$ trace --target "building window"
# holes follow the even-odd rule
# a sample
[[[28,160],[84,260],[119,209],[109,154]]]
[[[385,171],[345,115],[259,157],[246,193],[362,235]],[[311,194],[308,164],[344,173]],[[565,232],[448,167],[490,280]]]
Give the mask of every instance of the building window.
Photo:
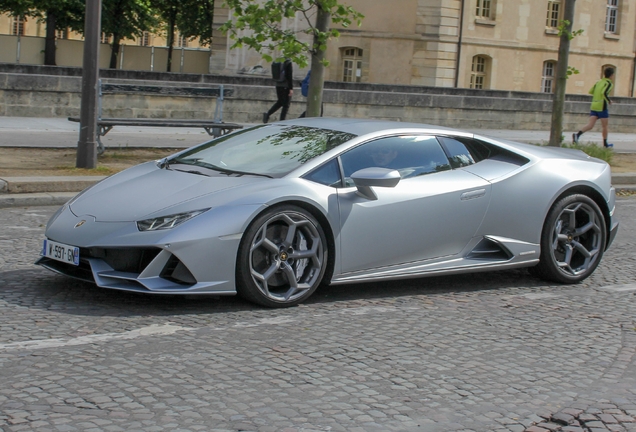
[[[488,61],[486,57],[478,55],[473,57],[471,70],[470,85],[470,89],[482,89],[487,88],[487,83]]]
[[[56,39],[68,39],[68,35],[69,35],[68,29],[64,29],[62,30],[57,30],[55,31],[55,35]]]
[[[556,61],[545,61],[543,65],[543,72],[541,90],[544,93],[554,93],[554,83],[556,71]]]
[[[607,0],[606,18],[605,31],[609,33],[614,33],[614,34],[618,33],[618,16],[619,0]]]
[[[556,29],[559,25],[561,5],[561,0],[549,0],[548,5],[546,23],[546,27]]]
[[[362,60],[363,50],[359,48],[344,48],[342,51],[343,60],[342,81],[347,82],[360,82],[362,73]]]
[[[144,31],[142,35],[139,39],[139,45],[142,46],[150,46],[151,44],[151,36],[149,32],[145,31]]]
[[[20,17],[13,17],[12,20],[12,35],[20,35],[20,36],[24,35],[24,29],[25,21],[23,17],[19,16]]]
[[[480,18],[492,19],[491,12],[491,8],[492,0],[477,0],[476,11],[476,15],[479,19]]]
[[[106,34],[106,33],[103,32],[101,33],[100,42],[106,44],[110,43],[110,41],[111,35]]]

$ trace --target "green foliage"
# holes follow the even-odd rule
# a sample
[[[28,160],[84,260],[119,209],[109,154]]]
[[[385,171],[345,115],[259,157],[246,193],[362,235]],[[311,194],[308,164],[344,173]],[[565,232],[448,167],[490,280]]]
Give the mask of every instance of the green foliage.
[[[571,23],[569,20],[562,20],[560,21],[559,22],[558,31],[558,35],[560,36],[567,35],[568,39],[571,40],[575,37],[583,33],[584,31],[585,30],[581,29],[574,31],[569,30]]]
[[[13,17],[24,16],[29,16],[33,6],[31,0],[0,0],[0,13],[6,13]]]
[[[42,22],[46,21],[47,16],[52,15],[55,17],[55,28],[60,31],[69,28],[75,31],[82,31],[84,26],[85,2],[81,0],[30,0],[34,8],[32,15]]]
[[[186,0],[184,1],[174,0],[184,5],[177,21],[177,26],[184,37],[192,39],[199,38],[201,44],[206,45],[211,44],[213,36],[212,24],[214,17],[214,12],[215,0]]]
[[[599,146],[593,143],[583,144],[562,143],[561,147],[567,148],[571,148],[580,150],[584,152],[590,156],[596,158],[601,159],[611,164],[614,153],[612,149]]]
[[[575,37],[583,33],[585,30],[581,29],[574,31],[570,31],[571,23],[567,20],[559,20],[558,32],[559,36],[567,35],[568,39],[571,40]],[[579,74],[579,70],[569,65],[566,72],[566,79],[573,75]]]
[[[318,9],[329,13],[332,23],[346,28],[356,21],[360,25],[363,15],[348,6],[339,4],[337,0],[266,0],[262,2],[256,2],[245,0],[225,0],[233,15],[234,19],[230,20],[221,27],[222,32],[228,33],[235,42],[231,48],[247,46],[260,53],[267,62],[288,58],[301,67],[307,66],[309,57],[319,51],[324,53],[329,38],[337,38],[340,34],[337,29],[328,28],[325,32],[317,28],[314,24]],[[287,19],[293,19],[297,14],[307,22],[309,27],[299,32],[313,36],[312,42],[300,41],[298,32],[292,27],[284,27],[283,22]],[[323,60],[324,66],[329,63]],[[274,58],[276,52],[280,53]]]
[[[55,28],[59,30],[70,28],[77,31],[82,29],[84,20],[85,1],[80,0],[0,0],[0,13],[7,13],[12,16],[18,16],[33,17],[45,22],[47,15],[55,15]]]
[[[118,45],[121,38],[133,38],[142,35],[144,31],[152,31],[158,26],[158,21],[152,8],[150,0],[103,0],[102,5],[102,20],[101,25],[103,33],[114,35],[113,43]]]
[[[167,38],[171,42],[174,38],[173,32],[175,25],[183,37],[191,39],[200,38],[201,44],[210,44],[212,40],[212,24],[214,16],[214,0],[157,0],[153,2],[153,6],[166,26]]]

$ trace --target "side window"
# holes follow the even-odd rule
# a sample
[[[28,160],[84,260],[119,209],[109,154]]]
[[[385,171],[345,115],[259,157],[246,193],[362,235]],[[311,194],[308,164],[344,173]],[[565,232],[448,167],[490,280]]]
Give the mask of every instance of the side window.
[[[440,137],[438,138],[441,142],[448,155],[452,168],[459,168],[471,165],[475,163],[475,160],[471,154],[471,153],[465,144],[455,139],[446,137]]]
[[[341,155],[341,159],[345,177],[346,186],[352,186],[350,177],[354,172],[364,168],[379,167],[398,170],[403,178],[412,177],[451,169],[449,162],[437,139],[431,136],[399,136],[378,139],[359,146]]]
[[[328,186],[335,187],[341,187],[342,185],[339,166],[337,160],[338,159],[334,159],[315,169],[309,173],[304,176],[305,179],[321,184]]]

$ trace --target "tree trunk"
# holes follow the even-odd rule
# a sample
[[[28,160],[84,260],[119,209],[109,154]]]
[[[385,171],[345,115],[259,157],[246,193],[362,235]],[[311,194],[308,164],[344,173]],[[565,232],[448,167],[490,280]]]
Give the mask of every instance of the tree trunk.
[[[564,21],[567,21],[566,30],[561,34],[558,54],[555,89],[553,97],[552,115],[549,145],[551,146],[560,147],[563,137],[563,119],[564,105],[567,81],[568,59],[569,55],[570,37],[572,31],[575,7],[575,0],[565,0]]]
[[[119,34],[115,33],[114,32],[111,47],[111,54],[109,68],[112,69],[116,69],[117,67],[117,62],[120,46],[120,38]]]
[[[307,102],[306,117],[319,117],[321,114],[322,100],[324,85],[324,66],[322,62],[325,57],[325,50],[320,47],[325,44],[314,34],[314,45],[311,60],[311,77],[309,83],[308,95]],[[323,33],[328,31],[331,19],[330,12],[323,9],[318,3],[318,11],[316,21],[316,30]]]
[[[167,72],[171,72],[172,58],[174,42],[174,38],[176,23],[176,14],[171,14],[168,25],[168,30],[167,41],[168,49],[167,68]]]
[[[50,11],[46,11],[46,36],[45,40],[44,61],[44,65],[55,66],[56,64],[56,46],[55,41],[56,37],[55,33],[56,29],[56,18],[54,13]]]

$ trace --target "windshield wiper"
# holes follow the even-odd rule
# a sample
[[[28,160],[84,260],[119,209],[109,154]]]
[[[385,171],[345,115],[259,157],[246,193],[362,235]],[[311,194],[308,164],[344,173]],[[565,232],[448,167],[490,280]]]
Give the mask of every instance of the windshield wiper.
[[[204,166],[213,170],[229,175],[235,174],[240,176],[245,175],[260,176],[270,178],[274,178],[273,176],[265,174],[259,173],[248,172],[219,167],[215,165],[205,163]]]
[[[178,171],[188,173],[200,175],[207,176],[209,177],[209,175],[197,170],[190,170],[174,169],[174,171]]]
[[[229,175],[236,175],[240,176],[245,175],[260,176],[270,178],[274,178],[273,176],[265,174],[235,170],[200,161],[202,159],[177,159],[173,160],[173,164],[180,164],[196,166],[200,167],[205,168]]]

